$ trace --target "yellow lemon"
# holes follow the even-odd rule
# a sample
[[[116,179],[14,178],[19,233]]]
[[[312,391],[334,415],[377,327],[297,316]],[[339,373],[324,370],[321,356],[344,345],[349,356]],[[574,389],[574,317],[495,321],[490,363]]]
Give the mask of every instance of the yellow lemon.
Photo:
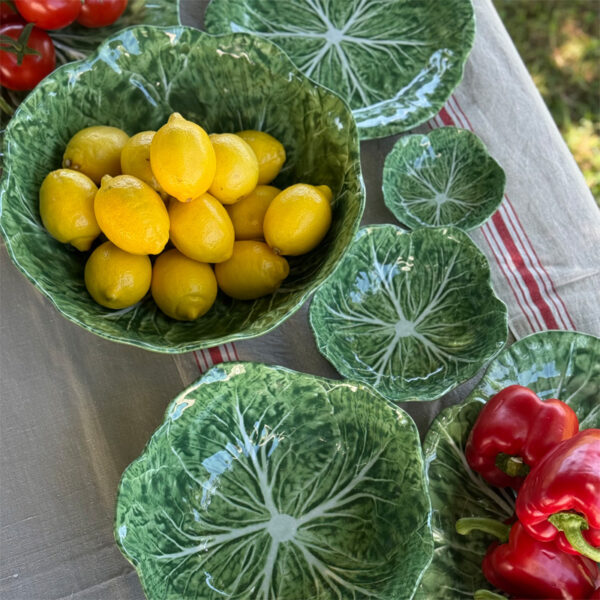
[[[213,181],[208,191],[215,197],[224,204],[232,204],[236,202],[242,197],[250,193],[257,186],[259,169],[257,158],[252,149],[244,140],[233,134],[212,134],[210,138],[216,155],[216,169]]]
[[[330,203],[331,191],[327,186],[315,186],[300,183],[288,187],[275,197],[269,206],[265,215],[263,226],[265,240],[274,251],[279,254],[296,256],[309,252],[319,244],[326,234],[331,224],[332,214]]]
[[[150,162],[150,146],[155,134],[155,131],[143,131],[136,134],[129,139],[122,150],[120,160],[122,173],[132,175],[143,181],[149,185],[162,196],[167,196],[156,179],[152,170]]]
[[[122,149],[130,137],[119,128],[107,126],[93,126],[81,130],[72,137],[68,143],[63,156],[63,167],[79,171],[91,178],[98,185],[105,174],[113,176],[120,174],[121,170],[120,158]]]
[[[91,179],[82,173],[67,169],[58,169],[48,174],[42,183],[39,192],[39,205],[42,222],[52,237],[63,243],[69,243],[82,252],[89,250],[95,238],[101,233],[94,212],[94,198],[98,188]]]
[[[286,154],[284,146],[275,138],[268,133],[254,130],[245,130],[237,133],[237,135],[246,141],[250,146],[256,155],[259,165],[259,173],[258,184],[268,184],[277,176],[286,160]]]
[[[86,264],[84,274],[86,288],[94,300],[103,306],[113,309],[123,309],[140,301],[149,290],[152,276],[152,265],[148,256],[137,255],[131,254],[120,249],[108,240],[93,251]]]
[[[174,248],[158,256],[154,264],[151,288],[152,295],[160,310],[168,316],[177,320],[192,321],[205,314],[212,307],[217,295],[217,282],[212,268],[207,264],[196,261],[185,256]]]
[[[164,249],[169,237],[169,217],[163,199],[148,185],[132,175],[120,175],[116,177],[105,176],[95,197],[94,206],[95,215],[102,232],[118,247],[133,254],[158,254]]]
[[[265,214],[270,203],[281,190],[272,186],[262,185],[258,185],[252,192],[233,205],[226,206],[226,209],[232,221],[234,227],[236,240],[255,240],[263,238],[263,223]]]
[[[274,253],[268,245],[259,241],[235,241],[233,253],[230,259],[215,266],[215,273],[219,287],[224,293],[233,298],[241,300],[252,300],[274,292],[289,274],[289,266],[285,258]]]
[[[165,192],[182,202],[188,202],[206,192],[213,181],[216,166],[215,153],[208,135],[199,125],[185,119],[178,113],[172,113],[167,122],[157,131],[151,143],[150,150],[151,169],[158,182]]]
[[[226,260],[231,256],[235,237],[233,225],[223,205],[209,194],[205,193],[189,203],[183,203],[172,201],[169,206],[170,230],[171,240],[177,249],[188,257],[200,262],[211,263],[217,263]]]

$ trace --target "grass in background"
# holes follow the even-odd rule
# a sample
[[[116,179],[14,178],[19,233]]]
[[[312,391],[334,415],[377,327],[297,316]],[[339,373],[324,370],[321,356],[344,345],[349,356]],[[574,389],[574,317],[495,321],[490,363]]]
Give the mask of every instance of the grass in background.
[[[597,202],[600,203],[600,29],[600,0],[493,0],[494,4],[578,164]]]

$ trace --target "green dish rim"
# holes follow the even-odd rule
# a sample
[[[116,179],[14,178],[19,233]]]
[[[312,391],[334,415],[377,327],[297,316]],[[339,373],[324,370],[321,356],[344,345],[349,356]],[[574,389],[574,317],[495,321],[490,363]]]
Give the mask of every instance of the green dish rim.
[[[84,329],[104,339],[165,354],[179,354],[213,347],[235,341],[259,337],[273,330],[299,310],[307,300],[332,274],[351,246],[351,241],[341,253],[337,262],[319,283],[314,284],[302,293],[293,306],[283,315],[261,331],[248,333],[241,332],[194,342],[177,343],[167,347],[112,335],[100,331],[93,326],[67,313],[55,301],[51,292],[41,287],[34,277],[21,265],[12,247],[11,240],[3,226],[3,200],[8,181],[8,174],[4,168],[0,184],[0,233],[5,242],[5,246],[14,265],[19,269],[38,291],[48,298],[57,311],[70,321],[80,326]],[[122,29],[113,36],[106,38],[95,51],[84,59],[64,64],[57,68],[36,86],[19,106],[6,127],[2,148],[3,156],[7,155],[8,142],[13,124],[29,98],[43,93],[44,81],[64,71],[75,70],[84,63],[93,62],[114,39],[128,32],[149,29],[160,31],[180,31],[189,30],[195,34],[215,39],[251,38],[261,44],[276,47],[289,64],[290,72],[314,86],[334,95],[344,105],[351,117],[352,111],[346,102],[328,89],[302,74],[279,46],[252,34],[236,33],[214,35],[193,27],[182,25],[172,26],[134,25]],[[349,133],[351,147],[357,148],[357,155],[348,166],[347,172],[353,173],[360,187],[358,215],[353,226],[353,235],[357,233],[364,210],[366,199],[366,191],[360,164],[360,144],[356,123],[352,117],[353,128]]]

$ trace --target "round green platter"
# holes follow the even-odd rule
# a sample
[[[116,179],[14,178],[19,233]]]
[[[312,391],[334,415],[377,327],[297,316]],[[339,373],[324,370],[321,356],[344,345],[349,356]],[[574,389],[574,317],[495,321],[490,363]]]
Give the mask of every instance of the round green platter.
[[[455,532],[455,522],[462,517],[488,517],[503,521],[514,515],[514,496],[511,491],[492,487],[467,466],[464,450],[469,433],[484,403],[496,393],[509,385],[518,384],[531,388],[541,399],[558,398],[569,404],[578,416],[580,429],[600,428],[600,338],[572,331],[545,331],[525,337],[501,352],[490,364],[482,380],[462,404],[447,408],[438,415],[427,434],[423,445],[428,483],[433,509],[432,518],[435,546],[434,558],[424,576],[416,596],[417,600],[470,598],[478,588],[491,588],[481,573],[481,563],[487,547],[495,540],[490,536],[476,531],[464,537]]]
[[[90,58],[62,66],[45,79],[21,104],[7,127],[4,145],[6,159],[0,189],[0,229],[13,262],[65,317],[104,338],[162,352],[185,352],[264,334],[295,312],[332,271],[348,247],[359,224],[364,206],[364,189],[360,169],[358,136],[352,113],[340,98],[303,76],[276,45],[245,33],[215,37],[189,27],[136,26],[123,30],[105,41]],[[87,255],[54,240],[43,228],[38,209],[38,188],[48,172],[60,167],[65,145],[75,132],[90,125],[114,125],[130,134],[160,127],[175,110],[213,133],[257,128],[273,134],[286,147],[287,161],[274,184],[282,188],[297,182],[329,185],[334,194],[332,226],[321,245],[306,256],[290,258],[290,274],[278,292],[251,302],[232,300],[221,294],[210,311],[195,322],[178,322],[163,315],[149,296],[130,308],[113,312],[95,303],[85,290],[83,272]]]
[[[141,455],[125,470],[118,489],[115,536],[120,549],[137,570],[148,600],[216,600],[224,597],[259,600],[324,600],[370,598],[380,600],[410,598],[431,558],[433,545],[429,522],[430,504],[425,485],[421,449],[417,430],[410,416],[381,399],[367,386],[351,382],[334,381],[256,363],[227,363],[213,368],[170,403],[163,421]]]
[[[506,179],[504,171],[488,153],[482,141],[472,132],[452,127],[443,127],[424,134],[417,134],[401,137],[386,158],[383,173],[383,192],[385,204],[400,222],[411,229],[423,226],[454,226],[466,231],[479,227],[495,212],[503,198]]]
[[[507,337],[507,313],[505,305],[496,297],[491,287],[488,261],[463,231],[453,228],[422,228],[410,233],[392,225],[379,225],[361,228],[350,249],[334,273],[316,293],[310,307],[310,322],[319,350],[343,376],[370,384],[382,395],[391,401],[434,400],[470,378],[503,347]]]
[[[475,33],[474,9],[470,0],[286,0],[284,9],[281,2],[267,2],[263,0],[213,0],[207,9],[205,20],[207,30],[212,33],[239,32],[254,33],[278,43],[304,73],[337,93],[348,102],[353,110],[362,140],[382,137],[410,129],[436,115],[462,78],[464,66],[472,46]]]

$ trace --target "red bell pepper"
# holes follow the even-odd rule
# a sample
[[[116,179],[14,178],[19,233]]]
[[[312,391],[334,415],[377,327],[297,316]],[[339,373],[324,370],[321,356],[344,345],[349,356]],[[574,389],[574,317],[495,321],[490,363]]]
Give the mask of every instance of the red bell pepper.
[[[542,401],[531,389],[518,385],[513,385],[504,389],[492,397],[483,407],[470,433],[465,450],[466,459],[470,467],[481,474],[486,481],[498,487],[512,487],[518,490],[529,470],[535,466],[548,451],[564,440],[570,438],[578,432],[579,426],[576,414],[566,403],[556,399]]]
[[[548,453],[532,470],[522,485],[516,501],[516,513],[520,521],[532,536],[541,541],[550,541],[556,539],[558,545],[565,551],[575,554],[579,553],[600,563],[600,429],[587,429],[564,441]]]
[[[456,528],[459,533],[466,534],[475,529],[485,531],[498,537],[500,541],[491,543],[482,562],[483,575],[492,585],[515,598],[580,600],[592,598],[600,572],[595,562],[584,557],[564,553],[555,542],[541,542],[531,537],[521,523],[517,522],[511,526],[492,519],[480,518],[466,518],[457,520]],[[482,590],[474,595],[477,599],[490,598],[495,596]]]

